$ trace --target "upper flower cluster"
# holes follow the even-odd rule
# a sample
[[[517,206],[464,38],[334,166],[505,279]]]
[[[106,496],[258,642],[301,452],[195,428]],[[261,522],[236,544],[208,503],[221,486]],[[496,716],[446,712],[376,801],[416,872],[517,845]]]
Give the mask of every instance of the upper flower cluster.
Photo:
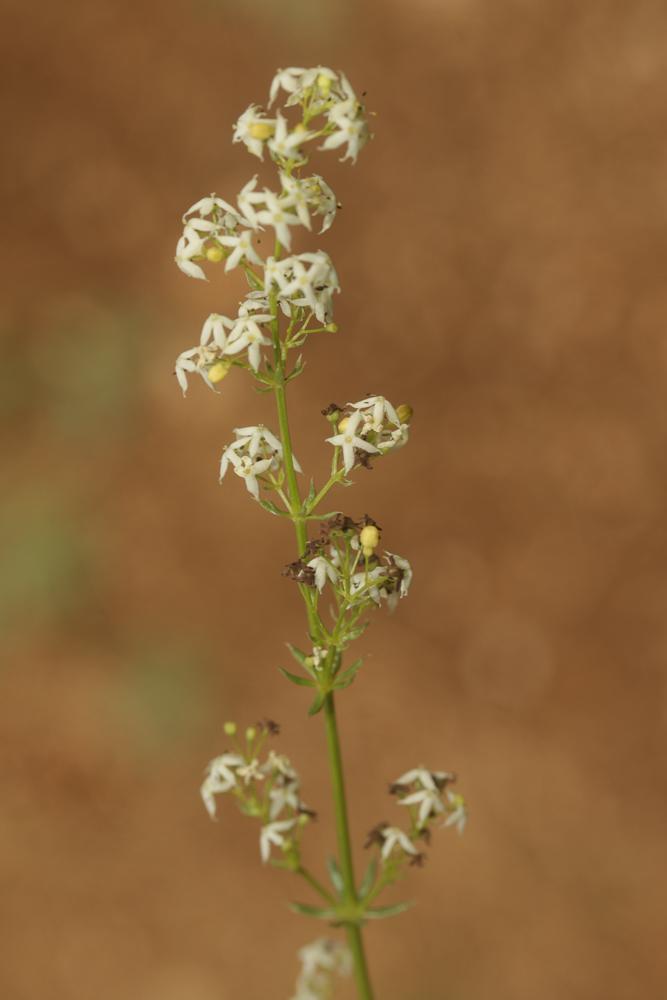
[[[259,106],[251,104],[234,125],[233,141],[243,143],[250,153],[262,159],[266,148],[272,158],[281,165],[302,165],[307,159],[302,148],[307,143],[323,139],[319,149],[330,150],[346,146],[343,158],[355,162],[359,152],[370,137],[364,106],[358,98],[344,73],[320,66],[312,68],[292,67],[278,71],[271,84],[268,106],[272,106],[282,91],[286,94],[284,105],[285,109],[301,107],[302,119],[292,128],[279,110],[272,118]]]

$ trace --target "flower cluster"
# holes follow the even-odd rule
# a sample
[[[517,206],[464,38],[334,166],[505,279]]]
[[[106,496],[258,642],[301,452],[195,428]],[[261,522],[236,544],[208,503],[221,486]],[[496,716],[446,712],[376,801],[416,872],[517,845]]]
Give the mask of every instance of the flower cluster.
[[[426,855],[416,847],[416,841],[421,840],[428,844],[431,838],[431,827],[439,818],[444,818],[443,826],[454,826],[461,834],[466,826],[467,816],[465,802],[462,796],[452,791],[449,786],[456,781],[456,775],[451,772],[429,770],[420,766],[406,772],[390,785],[389,792],[397,797],[398,804],[408,808],[410,824],[408,832],[384,822],[380,823],[369,832],[365,846],[370,848],[374,844],[380,847],[380,855],[383,865],[389,868],[388,880],[393,880],[402,863],[407,859],[411,865],[423,865]]]
[[[395,408],[384,396],[370,395],[363,400],[341,407],[332,402],[323,412],[329,421],[336,426],[338,433],[325,440],[342,450],[344,470],[348,473],[356,464],[370,467],[369,460],[371,455],[382,455],[405,444],[408,439],[412,408],[406,403]]]
[[[280,848],[284,859],[273,863],[294,869],[299,864],[299,837],[304,825],[316,815],[300,800],[300,780],[287,757],[270,749],[264,760],[260,759],[267,737],[279,733],[279,727],[269,719],[246,730],[244,744],[237,737],[237,726],[233,723],[225,723],[225,734],[232,739],[233,748],[210,761],[200,791],[206,809],[212,819],[216,819],[217,811],[216,795],[231,793],[237,800],[241,811],[250,816],[259,818],[262,823],[260,834],[260,853],[263,863],[269,861],[272,847]]]
[[[379,557],[375,552],[380,542],[381,529],[374,520],[367,515],[357,521],[345,515],[339,514],[322,523],[319,537],[310,541],[304,556],[286,567],[284,574],[297,582],[316,588],[320,594],[328,582],[332,585],[340,608],[360,610],[386,601],[392,611],[400,598],[407,595],[412,579],[412,570],[408,560],[387,550]]]
[[[283,450],[281,442],[270,430],[263,425],[234,428],[236,440],[226,446],[222,454],[219,477],[221,482],[230,465],[236,475],[244,480],[248,491],[255,499],[259,499],[259,488],[260,482],[269,489],[279,489],[282,482],[283,472],[282,468]],[[293,465],[297,471],[301,471],[298,461],[292,456]],[[278,473],[278,478],[274,477],[272,473]]]
[[[370,136],[364,108],[358,99],[346,76],[327,67],[318,66],[313,68],[292,67],[278,71],[271,84],[268,105],[272,106],[281,91],[286,92],[285,108],[301,107],[302,119],[292,128],[279,110],[271,119],[261,107],[251,104],[234,125],[233,141],[243,143],[250,153],[263,160],[264,148],[281,167],[304,163],[305,157],[302,148],[306,143],[324,139],[318,149],[329,150],[346,146],[343,158],[355,162],[359,152]]]
[[[347,947],[341,943],[330,939],[320,938],[299,950],[298,954],[301,964],[301,968],[296,985],[296,992],[290,1000],[324,1000],[331,996],[332,982],[334,975],[349,976],[352,970],[351,956]]]

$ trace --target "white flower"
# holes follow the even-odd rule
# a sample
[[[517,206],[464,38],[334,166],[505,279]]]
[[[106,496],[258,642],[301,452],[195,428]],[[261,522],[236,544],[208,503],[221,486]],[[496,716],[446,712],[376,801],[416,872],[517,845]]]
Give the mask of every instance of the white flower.
[[[269,816],[271,820],[275,820],[285,807],[291,807],[294,811],[298,810],[300,802],[298,794],[299,788],[299,783],[294,781],[274,785],[269,792],[269,798],[271,803]]]
[[[301,83],[301,79],[306,70],[299,67],[291,67],[286,69],[279,69],[275,75],[271,85],[268,106],[271,107],[278,93],[281,88],[289,94],[293,94],[298,91]]]
[[[227,202],[213,194],[201,199],[194,204],[184,213],[182,220],[184,224],[206,231],[210,231],[220,228],[221,224],[224,225],[224,215],[230,215],[235,223],[239,218],[238,212]],[[215,216],[213,220],[206,219],[211,215]]]
[[[258,324],[262,322],[267,322],[273,317],[264,314],[253,317],[245,316],[239,316],[228,338],[224,354],[234,355],[247,348],[248,352],[248,360],[254,371],[258,370],[261,360],[261,353],[260,346],[267,346],[271,344],[271,340],[263,334]]]
[[[298,776],[286,755],[278,754],[273,750],[270,749],[267,760],[263,766],[265,773],[270,774],[279,775],[290,781],[298,781]]]
[[[337,447],[341,447],[343,451],[344,469],[347,474],[355,464],[355,449],[360,449],[370,453],[378,453],[379,449],[356,434],[358,428],[363,419],[362,413],[358,410],[346,419],[346,423],[342,432],[326,439],[330,443]]]
[[[358,118],[343,114],[334,115],[334,109],[331,113],[331,118],[337,129],[326,138],[324,142],[318,149],[327,150],[335,149],[346,143],[347,148],[341,161],[351,159],[355,163],[359,152],[369,139],[370,135],[366,121],[362,118]]]
[[[418,767],[410,770],[397,778],[394,784],[399,785],[408,785],[418,781],[425,787],[433,787],[439,784],[441,787],[446,783],[455,780],[455,776],[452,772],[436,771],[430,771],[422,767]]]
[[[225,235],[218,238],[218,242],[224,246],[230,247],[234,248],[225,263],[225,272],[229,272],[233,269],[244,259],[258,266],[263,264],[262,258],[257,253],[252,244],[252,234],[247,230],[245,230],[234,236]]]
[[[446,794],[449,804],[450,813],[443,826],[447,827],[451,826],[455,826],[459,834],[463,834],[467,821],[467,810],[464,797],[447,789]]]
[[[215,795],[224,793],[236,787],[237,782],[234,769],[244,764],[244,760],[239,754],[227,753],[212,760],[207,767],[207,776],[201,786],[200,793],[207,811],[213,820],[216,816],[216,810]]]
[[[205,321],[202,327],[200,338],[200,346],[208,346],[212,340],[219,349],[224,352],[226,346],[227,338],[225,332],[225,327],[231,330],[234,326],[234,321],[220,314],[212,313]]]
[[[399,800],[399,805],[411,806],[412,805],[419,805],[418,823],[418,827],[422,828],[430,816],[444,811],[445,807],[441,799],[440,792],[430,775],[428,775],[428,784],[423,784],[422,788],[404,797]]]
[[[406,597],[412,581],[412,567],[408,561],[401,556],[397,556],[395,552],[385,552],[385,557],[388,557],[387,561],[391,567],[392,565],[397,566],[401,573],[401,578],[398,588],[398,592],[401,597]]]
[[[193,257],[201,255],[203,250],[204,241],[191,226],[186,226],[177,244],[175,257],[175,261],[180,270],[188,276],[201,280],[208,280],[202,268],[192,260]]]
[[[267,119],[262,111],[258,106],[251,104],[239,118],[234,127],[233,142],[243,142],[250,153],[263,160],[264,144],[274,132],[276,123],[274,119]]]
[[[343,945],[337,942],[321,938],[301,948],[297,954],[302,964],[302,974],[306,979],[321,970],[329,971],[340,970],[341,964],[345,969],[349,968],[350,955],[348,949]]]
[[[361,600],[371,599],[379,606],[381,602],[382,594],[379,583],[385,576],[384,570],[378,566],[367,572],[365,570],[354,574],[350,579],[350,590],[351,604],[357,603]]]
[[[338,578],[338,572],[324,556],[318,556],[308,561],[307,566],[315,570],[315,584],[319,592],[321,593],[328,578],[334,585]]]
[[[317,174],[302,180],[300,184],[306,193],[310,210],[313,214],[323,216],[323,222],[320,234],[327,232],[334,220],[338,206],[336,197],[330,186]]]
[[[270,225],[275,229],[276,237],[281,244],[289,250],[291,246],[291,238],[289,227],[301,224],[299,217],[287,211],[285,203],[281,202],[275,194],[268,189],[264,189],[263,196],[265,208],[255,213],[256,222],[261,225]]]
[[[220,471],[220,482],[225,475],[228,464],[232,465],[235,473],[245,480],[247,489],[255,499],[259,500],[259,486],[257,477],[262,475],[274,465],[274,458],[254,460],[249,455],[239,456],[236,452],[235,446],[243,442],[235,442],[227,447],[222,455]]]
[[[291,256],[278,261],[273,258],[267,259],[265,274],[265,288],[268,293],[272,283],[279,287],[278,298],[282,301],[289,301],[294,305],[311,309],[321,323],[329,322],[333,314],[332,297],[334,291],[341,291],[337,275],[330,258],[323,250]]]
[[[267,145],[272,155],[276,158],[290,160],[304,160],[299,147],[313,136],[300,122],[293,130],[289,132],[287,120],[278,112],[274,134],[268,141]]]
[[[369,429],[379,433],[383,431],[387,421],[396,427],[400,427],[400,421],[393,405],[382,396],[375,395],[354,403],[347,404],[362,413]]]
[[[384,839],[381,854],[382,859],[386,860],[397,845],[405,854],[416,855],[419,853],[405,832],[399,828],[393,827],[385,827],[380,831]]]
[[[278,847],[282,847],[285,842],[283,834],[294,827],[296,823],[296,819],[290,819],[279,821],[271,822],[262,828],[260,832],[260,852],[262,860],[265,864],[269,859],[271,850],[271,845]]]

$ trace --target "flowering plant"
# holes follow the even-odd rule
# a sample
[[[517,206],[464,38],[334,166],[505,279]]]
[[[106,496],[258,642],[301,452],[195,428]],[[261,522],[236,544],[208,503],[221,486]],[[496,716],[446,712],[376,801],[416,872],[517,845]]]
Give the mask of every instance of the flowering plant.
[[[368,626],[367,613],[385,603],[392,610],[409,592],[413,570],[405,557],[380,549],[381,528],[369,515],[355,519],[339,511],[321,513],[321,505],[335,486],[348,485],[355,470],[381,460],[407,443],[413,410],[376,394],[341,406],[332,402],[322,412],[331,427],[326,440],[333,448],[329,480],[319,488],[300,489],[288,416],[287,386],[304,371],[301,355],[293,356],[315,334],[338,331],[333,319],[334,298],[341,288],[332,260],[324,250],[292,253],[292,232],[321,220],[320,235],[331,227],[339,207],[330,185],[307,169],[313,144],[323,151],[338,149],[353,163],[370,136],[366,111],[344,74],[322,66],[279,70],[272,82],[266,110],[252,103],[235,123],[233,139],[262,161],[266,153],[278,170],[278,191],[259,186],[257,174],[241,189],[234,205],[213,194],[201,198],[183,214],[183,231],[176,248],[176,264],[188,277],[207,281],[206,265],[224,263],[225,272],[241,267],[250,287],[234,318],[211,313],[202,326],[199,344],[182,352],[176,362],[176,377],[185,395],[190,374],[198,374],[213,392],[234,368],[246,371],[262,391],[274,393],[277,411],[278,433],[262,425],[235,428],[220,460],[220,481],[231,471],[244,481],[248,493],[264,510],[293,522],[298,552],[283,573],[298,585],[308,623],[309,649],[288,645],[299,671],[281,670],[288,681],[312,690],[311,716],[321,712],[325,721],[339,855],[327,862],[329,885],[323,883],[303,863],[300,844],[314,813],[302,800],[300,777],[286,756],[266,747],[280,727],[269,719],[240,733],[232,721],[223,726],[230,745],[209,763],[200,792],[209,815],[216,818],[219,795],[232,796],[243,813],[258,820],[260,859],[302,877],[318,897],[317,904],[292,903],[294,910],[346,930],[347,946],[322,938],[300,951],[303,966],[294,1000],[330,996],[333,973],[353,969],[360,998],[373,997],[362,937],[364,923],[401,913],[408,904],[376,905],[381,892],[400,877],[407,865],[422,866],[433,825],[465,827],[464,799],[452,790],[453,773],[416,767],[401,775],[389,788],[408,820],[407,828],[380,823],[369,832],[365,846],[374,853],[360,882],[354,871],[335,698],[354,681],[363,661],[344,665],[344,653]],[[258,232],[274,231],[273,254],[263,259],[255,242]],[[283,110],[268,110],[284,95]]]

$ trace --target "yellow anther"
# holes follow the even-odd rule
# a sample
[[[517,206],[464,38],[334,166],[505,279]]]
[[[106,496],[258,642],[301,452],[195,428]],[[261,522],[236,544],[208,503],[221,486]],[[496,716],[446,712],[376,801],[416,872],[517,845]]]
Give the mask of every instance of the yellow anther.
[[[224,257],[224,253],[221,247],[217,246],[212,246],[207,249],[206,253],[206,257],[209,262],[215,263],[219,263]]]
[[[406,403],[402,403],[397,407],[396,411],[399,421],[403,424],[409,424],[412,418],[414,412],[412,406]]]
[[[363,554],[367,557],[371,555],[379,543],[380,535],[378,528],[374,525],[368,524],[361,529],[360,536],[360,541],[362,546]]]
[[[215,384],[223,380],[227,375],[232,366],[232,362],[228,360],[221,360],[216,362],[209,368],[207,373],[210,381]]]
[[[249,135],[254,139],[258,139],[262,141],[268,140],[274,133],[274,126],[268,122],[258,121],[249,126]]]

